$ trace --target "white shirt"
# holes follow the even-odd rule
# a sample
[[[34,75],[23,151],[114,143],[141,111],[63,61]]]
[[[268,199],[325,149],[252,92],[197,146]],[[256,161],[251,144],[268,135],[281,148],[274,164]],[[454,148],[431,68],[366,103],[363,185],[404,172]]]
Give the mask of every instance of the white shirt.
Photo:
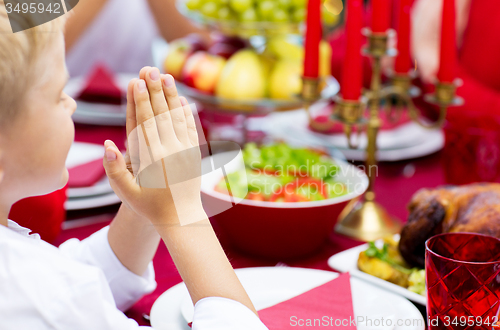
[[[41,240],[37,234],[29,235],[31,231],[9,220],[8,228],[0,225],[0,330],[46,330],[50,329],[65,330],[110,330],[151,329],[150,327],[140,327],[135,320],[127,318],[123,312],[145,294],[152,292],[156,287],[152,263],[142,277],[131,272],[122,265],[110,247],[107,238],[108,227],[104,228],[82,241],[70,239],[57,248]],[[193,325],[193,330],[227,330],[234,329],[263,330],[267,329],[253,313],[243,305],[235,301],[223,298],[212,297],[203,299],[196,304]]]
[[[105,63],[107,67],[116,73],[132,73],[137,75],[143,66],[152,65],[153,61],[152,54],[152,41],[160,36],[157,26],[147,0],[108,0],[104,6],[70,50],[66,57],[66,62],[70,76],[75,77],[82,75],[88,75],[94,66],[98,63]]]

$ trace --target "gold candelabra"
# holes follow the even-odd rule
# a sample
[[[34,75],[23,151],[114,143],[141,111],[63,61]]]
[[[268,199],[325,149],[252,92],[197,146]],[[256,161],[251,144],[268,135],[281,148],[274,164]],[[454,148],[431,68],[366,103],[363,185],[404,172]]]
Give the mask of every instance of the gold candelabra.
[[[364,32],[368,39],[368,45],[363,52],[372,59],[372,76],[370,89],[357,101],[345,100],[338,95],[333,119],[342,123],[344,127],[344,132],[347,138],[349,148],[358,148],[358,144],[352,140],[355,134],[359,135],[363,127],[366,127],[367,142],[366,151],[366,169],[369,180],[369,185],[364,195],[357,199],[351,201],[342,212],[335,228],[337,232],[364,241],[369,241],[400,232],[401,222],[390,215],[380,204],[376,202],[374,189],[377,172],[377,136],[382,123],[380,116],[382,109],[382,101],[385,101],[387,116],[393,120],[398,120],[403,110],[408,108],[410,118],[421,126],[431,129],[439,127],[443,125],[448,107],[460,104],[462,100],[455,95],[456,83],[437,83],[435,93],[424,96],[426,100],[440,107],[439,119],[435,122],[430,124],[421,119],[418,109],[413,105],[412,98],[416,96],[415,89],[411,83],[412,78],[411,74],[394,74],[389,86],[382,86],[382,72],[381,63],[383,57],[396,55],[396,50],[388,48],[388,38],[391,31],[384,33],[374,33],[366,28]],[[312,83],[308,83],[304,79],[303,98],[312,101],[316,98],[310,95],[307,99],[306,94],[313,90]],[[396,106],[392,107],[393,100],[395,100]],[[396,116],[390,116],[395,110]],[[310,105],[307,101],[306,108]]]

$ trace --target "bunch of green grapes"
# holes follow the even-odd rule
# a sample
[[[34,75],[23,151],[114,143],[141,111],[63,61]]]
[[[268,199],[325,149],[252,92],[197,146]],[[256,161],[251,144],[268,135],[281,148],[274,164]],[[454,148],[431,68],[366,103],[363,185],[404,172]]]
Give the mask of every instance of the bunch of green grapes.
[[[307,0],[186,0],[186,7],[190,10],[199,12],[206,18],[224,21],[251,22],[261,22],[294,23],[299,23],[305,20]],[[323,5],[322,12],[322,18],[325,24],[333,25],[337,22],[338,16],[331,14]]]

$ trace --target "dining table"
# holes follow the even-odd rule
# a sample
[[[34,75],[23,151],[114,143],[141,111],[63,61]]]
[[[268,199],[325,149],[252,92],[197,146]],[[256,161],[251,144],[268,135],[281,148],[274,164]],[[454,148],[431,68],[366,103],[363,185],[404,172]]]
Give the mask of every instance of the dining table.
[[[375,188],[376,198],[379,203],[386,208],[389,214],[405,223],[408,216],[407,206],[413,194],[421,188],[430,188],[446,184],[445,168],[443,160],[443,151],[423,157],[395,162],[382,162],[378,164]],[[213,221],[214,228],[231,263],[234,268],[258,267],[282,265],[333,271],[327,264],[328,258],[337,253],[364,243],[339,234],[332,231],[320,249],[307,256],[292,260],[274,260],[251,256],[240,252],[232,247],[222,232],[218,229],[217,224]],[[180,276],[164,244],[160,244],[153,261],[156,277],[157,287],[153,292],[143,297],[126,312],[127,316],[134,319],[141,325],[150,325],[148,317],[154,303],[162,293],[182,281]],[[63,229],[54,243],[56,246],[71,238],[83,239],[110,223],[118,210],[119,205],[110,206],[87,210],[76,210],[67,212],[67,219],[63,225]],[[113,140],[119,148],[124,149],[126,137],[125,127],[119,126],[104,126],[76,124],[75,141],[102,144],[107,139]],[[417,304],[417,308],[425,315],[425,307]],[[355,161],[355,165],[363,165]]]

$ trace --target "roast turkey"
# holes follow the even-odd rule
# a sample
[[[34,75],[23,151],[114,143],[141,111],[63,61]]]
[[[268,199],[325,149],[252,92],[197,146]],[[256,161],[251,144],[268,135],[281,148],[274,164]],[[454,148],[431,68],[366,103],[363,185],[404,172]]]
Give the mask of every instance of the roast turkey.
[[[407,222],[402,231],[399,246],[400,253],[409,264],[423,268],[425,264],[425,241],[436,234],[448,232],[469,232],[485,234],[500,238],[500,184],[492,183],[482,183],[462,186],[446,186],[435,189],[422,189],[417,192],[410,201],[409,208],[410,213]]]

